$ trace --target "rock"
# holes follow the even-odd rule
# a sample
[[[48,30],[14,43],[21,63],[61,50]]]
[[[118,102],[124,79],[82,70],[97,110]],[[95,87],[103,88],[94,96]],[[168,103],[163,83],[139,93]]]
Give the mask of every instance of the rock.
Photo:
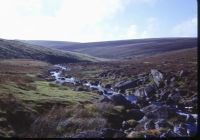
[[[134,128],[138,123],[136,120],[132,119],[131,120],[125,121],[122,122],[122,128],[126,130],[126,129],[130,128]]]
[[[176,109],[170,107],[165,105],[161,106],[158,106],[153,104],[151,105],[150,105],[146,107],[142,108],[142,110],[145,114],[147,117],[147,118],[152,119],[168,119],[173,117],[177,115],[176,113]]]
[[[151,129],[155,129],[155,122],[154,124],[153,120],[151,120],[147,121],[144,125],[144,129],[147,130]]]
[[[198,126],[190,123],[186,123],[188,124],[185,124],[187,128],[187,132],[189,136],[195,136],[197,133]]]
[[[131,109],[125,114],[125,118],[128,120],[133,119],[137,121],[142,119],[144,117],[144,113],[142,112],[138,109]]]
[[[119,105],[130,106],[130,102],[122,95],[120,94],[114,94],[110,96],[110,99],[115,103],[113,104]]]
[[[98,130],[88,130],[80,132],[72,136],[72,138],[125,138],[126,134],[122,131],[114,129],[108,128],[102,128]]]
[[[169,104],[175,104],[179,103],[179,102],[182,98],[179,92],[173,92],[175,93],[171,93],[168,95],[167,102]]]
[[[111,88],[111,84],[107,84],[106,83],[105,88],[110,89]]]
[[[111,102],[111,100],[106,96],[102,96],[99,98],[99,102]]]
[[[133,103],[132,103],[129,105],[131,109],[140,109],[140,108],[137,104]]]
[[[130,120],[127,121],[127,122],[130,127],[135,128],[133,127],[137,126],[138,122],[136,120],[132,119]]]
[[[155,69],[151,69],[151,74],[153,77],[153,79],[157,86],[160,87],[164,79],[164,77],[162,73]]]
[[[168,130],[160,135],[160,138],[175,137],[179,137],[179,135],[175,133],[170,129],[168,129]]]
[[[84,131],[74,135],[75,136],[70,137],[73,138],[103,138],[104,137],[102,132],[101,131],[91,130],[87,130],[89,131]]]
[[[51,77],[47,77],[49,78],[45,78],[45,80],[50,82],[55,81],[55,78]]]
[[[160,119],[155,122],[155,127],[156,129],[165,128],[173,128],[173,126],[169,124],[166,120],[162,119]]]
[[[91,85],[97,86],[101,83],[98,81],[93,81],[95,82],[90,82]]]
[[[125,138],[126,134],[122,131],[114,129],[108,128],[104,128],[100,130],[102,131],[100,132],[102,132],[104,137],[115,138]]]
[[[160,96],[159,100],[161,101],[165,100],[165,102],[168,97],[170,93],[169,91],[161,91],[160,95],[158,96]]]
[[[83,79],[79,81],[83,84],[89,83],[88,82],[88,81],[84,79]]]
[[[128,81],[122,81],[118,83],[117,82],[114,86],[115,89],[119,89],[124,90],[129,88],[133,88],[137,86],[137,81],[139,80],[130,80]]]
[[[144,138],[158,138],[158,136],[150,134],[146,134],[145,133]]]
[[[183,70],[181,70],[179,74],[179,77],[184,77],[189,73]]]
[[[129,94],[125,96],[126,99],[132,103],[137,103],[138,97],[132,94]]]
[[[144,138],[144,134],[145,136],[144,132],[136,131],[131,131],[128,135],[127,133],[127,138]]]
[[[145,100],[138,99],[136,104],[140,107],[138,108],[142,108],[145,107],[149,105],[149,102]]]
[[[129,128],[130,128],[130,127],[127,122],[128,121],[123,121],[122,123],[122,127],[125,131],[126,130]]]
[[[66,78],[71,78],[73,76],[68,75],[66,76],[64,77]]]
[[[180,136],[187,136],[188,135],[187,132],[187,126],[184,124],[182,123],[173,127],[175,128],[173,129],[174,133],[178,134]]]
[[[183,113],[177,113],[180,115],[178,117],[180,121],[190,123],[195,123],[196,121],[196,120],[192,115]]]
[[[107,77],[108,73],[109,72],[103,72],[99,74],[98,77]]]
[[[75,91],[88,91],[90,90],[85,87],[79,86],[75,88]]]
[[[150,97],[154,95],[155,93],[155,89],[153,85],[148,85],[145,87],[140,88],[133,93],[133,95],[137,96],[138,97],[144,98],[145,97]]]

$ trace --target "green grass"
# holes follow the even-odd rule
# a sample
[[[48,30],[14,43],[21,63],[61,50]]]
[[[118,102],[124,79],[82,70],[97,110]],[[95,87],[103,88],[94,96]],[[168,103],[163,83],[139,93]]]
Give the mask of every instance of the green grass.
[[[77,103],[80,101],[85,101],[97,98],[98,95],[95,93],[87,92],[83,92],[73,91],[72,89],[61,86],[55,87],[50,86],[49,82],[43,81],[34,81],[36,82],[32,83],[31,84],[36,86],[36,90],[32,89],[21,88],[17,85],[13,83],[12,83],[5,85],[0,85],[1,91],[0,89],[0,93],[4,93],[12,94],[17,98],[24,101],[30,101],[36,103],[48,102],[52,102],[73,103],[71,104]]]

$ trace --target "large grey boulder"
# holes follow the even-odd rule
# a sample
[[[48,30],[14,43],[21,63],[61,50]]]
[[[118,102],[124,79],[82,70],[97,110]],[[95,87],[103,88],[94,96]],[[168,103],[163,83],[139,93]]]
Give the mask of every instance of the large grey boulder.
[[[151,74],[153,78],[154,81],[159,88],[164,79],[164,75],[159,71],[155,69],[151,69]]]
[[[138,89],[132,94],[138,97],[142,97],[140,98],[146,97],[150,97],[154,95],[155,94],[155,90],[156,90],[154,86],[149,84],[150,85],[147,85],[144,87]]]

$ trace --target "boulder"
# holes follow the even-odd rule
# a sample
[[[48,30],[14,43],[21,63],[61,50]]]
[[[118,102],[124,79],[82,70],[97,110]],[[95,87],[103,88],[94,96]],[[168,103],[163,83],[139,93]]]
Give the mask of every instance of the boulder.
[[[173,128],[173,126],[168,123],[165,119],[158,119],[155,123],[155,127],[156,129],[165,128]]]
[[[72,136],[72,138],[125,138],[126,134],[122,131],[114,129],[108,128],[100,128],[102,129],[94,130],[88,130],[80,132]]]
[[[149,102],[145,100],[139,99],[138,99],[136,103],[139,107],[140,108],[141,108],[145,107],[149,105]]]
[[[149,84],[149,85],[146,86],[138,89],[132,94],[138,97],[144,98],[145,97],[152,97],[155,93],[155,87],[154,86]]]
[[[130,128],[134,128],[138,123],[136,120],[132,119],[131,120],[125,121],[122,122],[122,127],[125,131],[126,130]]]
[[[119,89],[123,90],[136,87],[137,85],[137,81],[139,80],[129,80],[127,81],[122,81],[115,84],[114,87],[115,89]]]
[[[106,83],[105,88],[110,89],[111,88],[111,84],[107,84]]]
[[[112,101],[106,96],[102,96],[99,98],[99,102],[107,102],[107,103]]]
[[[160,136],[160,138],[164,138],[173,137],[178,137],[180,136],[172,131],[174,130],[168,129],[167,131],[162,133]]]
[[[171,108],[171,107],[165,105],[161,106],[158,106],[154,104],[153,104],[151,105],[150,105],[146,107],[142,108],[142,110],[145,114],[147,117],[147,118],[152,119],[167,119],[171,118],[175,116],[177,116],[176,110],[175,108]]]
[[[165,102],[168,97],[170,93],[169,91],[161,91],[161,93],[159,95],[159,100],[162,101],[164,100]]]
[[[174,104],[180,103],[178,102],[181,101],[182,98],[179,92],[172,92],[174,93],[170,93],[167,98],[167,103],[171,104],[169,103]]]
[[[110,99],[115,103],[113,104],[120,105],[129,106],[130,104],[130,102],[121,94],[114,94],[110,96]]]
[[[153,78],[154,81],[158,87],[160,87],[164,79],[164,75],[159,71],[155,69],[151,69],[151,74]]]
[[[132,119],[136,120],[137,121],[141,120],[144,116],[144,113],[142,112],[138,109],[130,109],[125,115],[125,119],[129,120]]]
[[[75,91],[89,91],[89,89],[85,87],[81,86],[79,86],[75,88]]]
[[[95,82],[90,82],[91,85],[97,86],[101,83],[98,81],[93,81]]]
[[[80,132],[70,137],[73,138],[103,138],[104,137],[101,131],[93,130],[90,130],[86,131]]]
[[[181,70],[179,74],[179,77],[184,77],[189,73],[183,70]]]
[[[155,129],[155,124],[153,120],[151,120],[147,121],[144,125],[144,129],[147,130],[151,129]]]
[[[182,124],[175,125],[173,130],[174,132],[175,133],[179,135],[180,136],[188,136],[187,131],[187,126],[185,124],[181,123]]]

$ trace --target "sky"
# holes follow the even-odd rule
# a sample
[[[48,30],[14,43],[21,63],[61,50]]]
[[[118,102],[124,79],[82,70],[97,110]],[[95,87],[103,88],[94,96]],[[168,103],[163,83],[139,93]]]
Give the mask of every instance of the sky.
[[[197,0],[0,0],[0,38],[9,39],[40,40],[56,40],[80,42],[89,42],[113,40],[135,39],[144,38],[173,37],[197,37]]]

